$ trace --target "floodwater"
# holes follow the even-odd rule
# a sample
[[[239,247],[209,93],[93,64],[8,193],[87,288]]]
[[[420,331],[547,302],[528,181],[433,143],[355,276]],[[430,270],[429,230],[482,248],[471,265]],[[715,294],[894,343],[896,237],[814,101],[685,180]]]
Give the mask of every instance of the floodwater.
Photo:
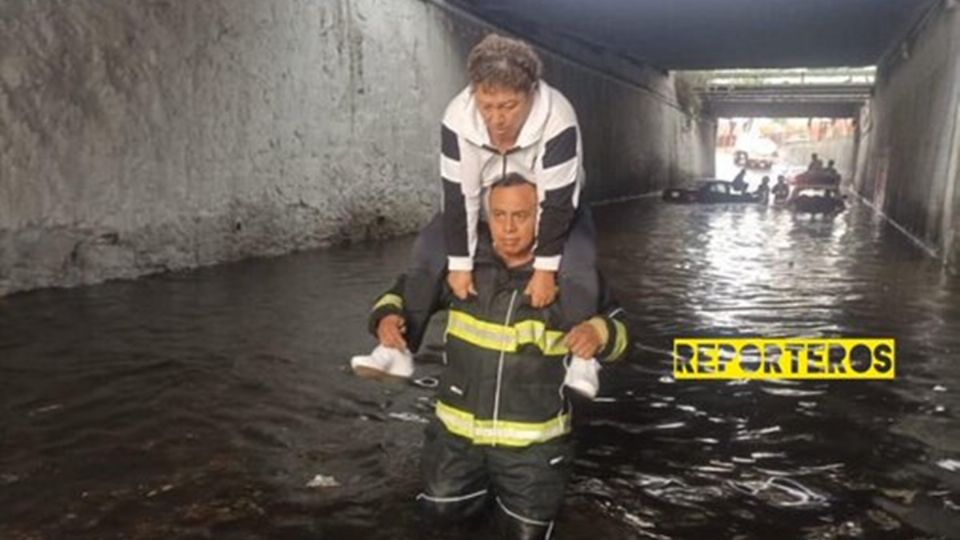
[[[602,371],[602,400],[577,407],[578,458],[559,528],[560,538],[960,538],[960,280],[867,208],[859,203],[830,220],[752,206],[674,206],[643,199],[595,208],[603,267],[631,318],[637,348],[628,361]],[[0,300],[0,539],[289,538],[332,539],[483,538],[483,527],[434,530],[413,511],[422,424],[430,414],[430,389],[354,378],[345,367],[350,355],[373,347],[364,325],[369,303],[405,264],[410,238],[381,244],[329,250],[85,288],[23,294]],[[871,382],[678,382],[671,377],[670,347],[673,336],[872,336],[897,338],[897,379]],[[439,371],[435,346],[419,368],[424,375]]]

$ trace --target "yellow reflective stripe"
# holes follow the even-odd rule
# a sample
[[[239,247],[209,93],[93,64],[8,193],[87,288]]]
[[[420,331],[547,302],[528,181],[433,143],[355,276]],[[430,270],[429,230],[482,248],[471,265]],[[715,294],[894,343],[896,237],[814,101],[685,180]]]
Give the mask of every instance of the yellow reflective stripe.
[[[622,356],[626,350],[628,343],[628,333],[625,324],[617,320],[613,319],[612,321],[615,327],[616,336],[614,349],[613,350],[608,357],[611,360],[615,360]]]
[[[475,424],[473,415],[446,405],[438,400],[435,408],[435,412],[437,416],[450,432],[468,439],[474,442],[475,436]]]
[[[479,320],[461,311],[451,310],[448,317],[447,334],[452,335],[477,346],[498,351],[515,352],[517,347],[516,331],[511,328]]]
[[[563,343],[564,333],[547,329],[544,322],[530,320],[522,321],[512,326],[506,326],[480,320],[462,311],[451,310],[448,318],[447,333],[474,345],[491,350],[514,353],[522,346],[530,344],[537,346],[546,356],[561,356],[570,352]]]
[[[517,332],[517,337],[518,347],[523,345],[532,344],[541,349],[545,355],[551,356],[558,355],[566,355],[569,351],[563,343],[564,333],[559,331],[547,330],[544,322],[529,320],[520,322],[514,325]]]
[[[391,305],[389,306],[394,306],[400,309],[403,309],[403,300],[401,296],[392,293],[388,293],[381,297],[372,308],[374,310],[378,309],[381,307]]]
[[[499,445],[521,447],[536,443],[544,442],[570,432],[571,428],[570,417],[567,413],[542,423],[506,421],[478,420],[471,414],[438,401],[436,407],[436,414],[450,432],[471,440],[474,444],[489,445]]]

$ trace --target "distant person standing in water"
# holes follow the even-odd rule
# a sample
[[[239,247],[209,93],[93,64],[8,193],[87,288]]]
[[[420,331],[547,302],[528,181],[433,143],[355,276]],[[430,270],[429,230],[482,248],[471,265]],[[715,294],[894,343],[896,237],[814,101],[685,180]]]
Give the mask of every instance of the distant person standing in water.
[[[819,157],[817,153],[811,153],[811,161],[808,167],[808,171],[819,171],[823,170],[824,166],[822,161]]]
[[[835,161],[831,158],[828,162],[827,166],[824,171],[832,177],[838,185],[842,177],[835,167]]]
[[[769,176],[763,176],[762,180],[760,185],[755,192],[755,196],[760,204],[766,205],[769,203],[770,187],[770,180]]]
[[[782,175],[778,175],[777,181],[772,189],[772,193],[774,196],[774,203],[780,203],[784,201],[788,198],[790,190],[785,177]]]

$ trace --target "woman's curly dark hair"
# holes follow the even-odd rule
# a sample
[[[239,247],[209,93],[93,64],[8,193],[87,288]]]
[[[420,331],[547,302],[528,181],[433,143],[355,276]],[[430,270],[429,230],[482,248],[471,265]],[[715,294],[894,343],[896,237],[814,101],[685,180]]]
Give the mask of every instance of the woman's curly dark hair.
[[[534,89],[542,75],[542,63],[538,55],[530,45],[523,41],[495,34],[489,34],[470,51],[467,66],[469,76],[473,86],[484,85],[502,86],[510,89],[529,93]]]

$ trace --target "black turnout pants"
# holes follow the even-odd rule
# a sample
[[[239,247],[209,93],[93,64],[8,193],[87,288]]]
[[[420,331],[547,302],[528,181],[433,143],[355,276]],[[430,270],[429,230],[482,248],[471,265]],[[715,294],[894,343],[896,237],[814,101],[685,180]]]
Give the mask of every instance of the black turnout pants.
[[[469,440],[449,432],[437,419],[427,427],[421,463],[424,490],[417,498],[419,507],[427,516],[443,523],[450,523],[470,518],[492,508],[499,531],[498,538],[523,540],[548,539],[552,536],[555,519],[561,508],[573,458],[573,445],[568,436],[521,448],[499,446],[475,445]]]
[[[442,292],[446,273],[447,263],[442,214],[437,213],[419,235],[413,247],[412,259],[405,284],[404,305],[406,324],[406,338],[409,350],[414,353],[419,350],[430,319],[430,315]],[[574,325],[596,315],[599,301],[599,286],[596,267],[595,229],[589,209],[581,206],[577,211],[564,247],[557,280],[565,319]],[[490,252],[492,248],[487,222],[481,220],[478,225],[478,237],[477,256]]]

